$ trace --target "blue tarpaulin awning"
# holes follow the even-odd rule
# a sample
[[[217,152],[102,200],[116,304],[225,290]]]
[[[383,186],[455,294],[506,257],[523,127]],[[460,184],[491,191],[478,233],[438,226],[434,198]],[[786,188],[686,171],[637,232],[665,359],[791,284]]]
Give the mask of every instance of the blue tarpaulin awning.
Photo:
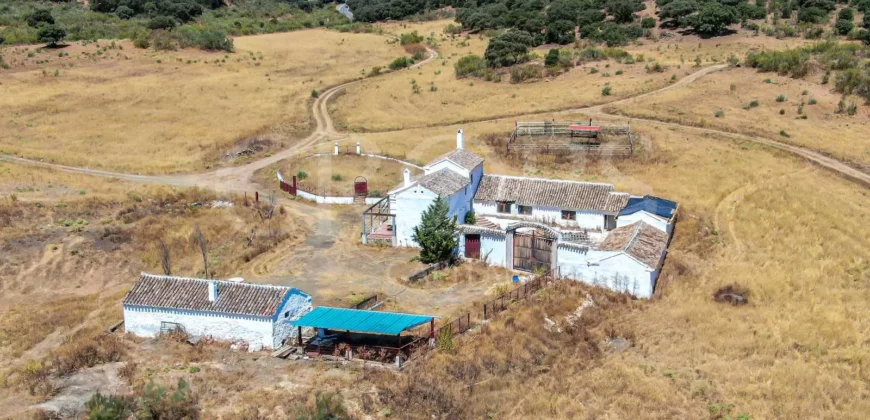
[[[342,331],[349,331],[389,335],[397,335],[404,331],[429,322],[435,318],[434,316],[361,310],[343,308],[325,307],[321,305],[291,324],[298,327],[308,327]]]

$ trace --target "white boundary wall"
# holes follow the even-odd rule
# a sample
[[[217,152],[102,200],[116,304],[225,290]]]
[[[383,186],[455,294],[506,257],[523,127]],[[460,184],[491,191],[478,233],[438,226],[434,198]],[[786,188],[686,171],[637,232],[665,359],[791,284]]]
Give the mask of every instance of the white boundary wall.
[[[353,205],[354,201],[354,196],[323,196],[304,191],[297,186],[297,195],[301,198],[321,204]],[[422,167],[412,163],[395,158],[373,154],[366,154],[362,153],[356,156],[359,156],[393,161],[422,170]],[[365,197],[365,204],[372,205],[383,199],[383,197]],[[327,153],[317,153],[301,158],[304,159],[319,157],[333,156],[335,154]],[[279,171],[275,171],[279,182],[287,183]]]

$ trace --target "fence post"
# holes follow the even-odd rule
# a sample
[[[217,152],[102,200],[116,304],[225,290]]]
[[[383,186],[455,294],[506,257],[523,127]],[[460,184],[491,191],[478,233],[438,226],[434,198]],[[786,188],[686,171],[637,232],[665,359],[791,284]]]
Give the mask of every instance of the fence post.
[[[485,320],[489,319],[487,317],[487,305],[488,304],[484,303],[483,308],[483,319]]]
[[[339,155],[339,144],[340,143],[336,142],[334,144],[334,155]]]

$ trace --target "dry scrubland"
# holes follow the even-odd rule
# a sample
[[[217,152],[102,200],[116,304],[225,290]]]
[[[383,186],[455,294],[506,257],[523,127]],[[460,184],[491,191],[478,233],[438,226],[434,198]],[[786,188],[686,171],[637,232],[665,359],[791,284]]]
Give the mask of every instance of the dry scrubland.
[[[803,81],[770,73],[759,73],[752,69],[730,68],[687,85],[662,94],[644,98],[617,106],[619,112],[627,116],[656,119],[762,136],[819,151],[868,170],[870,166],[870,142],[866,141],[869,126],[866,107],[860,106],[856,116],[835,113],[842,96],[831,91],[831,85],[820,85],[821,74]],[[758,101],[758,107],[745,109],[754,99]],[[860,98],[850,98],[853,103],[862,104]]]
[[[209,244],[209,271],[218,277],[225,277],[262,254],[268,254],[277,246],[293,246],[303,235],[304,225],[283,211],[277,211],[271,219],[263,219],[254,207],[245,207],[238,199],[233,207],[213,207],[213,201],[229,198],[198,190],[178,191],[157,186],[143,191],[131,188],[128,193],[107,198],[43,193],[41,187],[16,200],[5,198],[0,203],[0,351],[0,385],[3,389],[0,405],[2,413],[20,418],[21,410],[55,392],[44,377],[46,373],[66,374],[92,365],[122,359],[127,345],[112,337],[97,338],[104,329],[121,317],[119,302],[140,271],[162,272],[159,242],[163,240],[169,249],[173,273],[196,275],[202,273],[202,260],[191,238],[195,226],[199,226]],[[116,186],[105,189],[96,181],[97,190],[108,195]],[[250,232],[255,228],[259,234],[249,244]],[[36,179],[39,173],[28,173]]]
[[[478,333],[457,340],[457,347],[418,362],[403,376],[276,361],[271,358],[232,353],[218,346],[191,347],[171,342],[124,342],[124,362],[134,388],[152,377],[164,382],[187,377],[199,392],[206,416],[232,418],[279,412],[320,390],[341,390],[352,413],[389,413],[398,418],[636,418],[833,418],[864,418],[870,409],[868,363],[870,276],[870,191],[774,148],[639,120],[631,123],[643,146],[631,161],[505,157],[503,145],[515,119],[348,136],[344,146],[360,141],[366,153],[380,152],[423,163],[455,147],[455,129],[465,128],[467,148],[486,157],[486,172],[611,182],[618,190],[654,194],[681,202],[680,219],[655,299],[644,303],[577,285],[542,292],[533,302],[517,305]],[[280,246],[263,242],[272,252],[246,263],[246,235],[261,219],[240,205],[228,210],[188,206],[215,198],[205,193],[137,189],[126,195],[126,184],[0,163],[0,193],[15,193],[19,201],[0,203],[0,319],[0,360],[1,410],[14,416],[38,397],[31,397],[17,370],[29,360],[42,358],[67,336],[74,352],[120,314],[118,302],[139,270],[160,271],[156,240],[164,236],[177,252],[176,272],[195,273],[201,266],[188,234],[197,221],[218,251],[216,275],[306,276],[301,261],[325,256],[311,251],[330,239],[315,234],[298,246],[299,212],[325,222],[314,230],[339,228],[331,260],[313,260],[326,271],[322,279],[349,277],[334,261],[368,267],[408,259],[386,248],[359,259],[354,253],[359,213],[290,204],[280,224],[289,235]],[[818,85],[740,69],[729,69],[703,77],[689,86],[615,106],[621,112],[757,134],[797,143],[866,165],[865,116],[834,116],[837,97]],[[369,112],[372,123],[415,127],[468,115],[492,116],[512,106],[498,89],[551,90],[564,75],[551,82],[517,85],[473,81],[482,102],[453,109],[427,108],[441,103],[426,96],[450,92],[452,72],[457,53],[445,67],[439,63],[364,82],[335,102],[351,128],[358,113]],[[740,57],[751,48],[784,48],[785,42],[737,35],[711,40],[686,37],[661,42],[626,48],[671,66],[662,77],[694,71],[694,55],[701,55],[703,65],[726,60],[731,51]],[[437,305],[447,314],[471,307],[457,296],[484,296],[505,273],[470,269],[401,292],[395,309],[412,311]],[[737,307],[713,302],[712,293],[730,283],[749,289],[750,304]],[[364,283],[334,283],[317,292],[342,303]],[[387,27],[394,33],[440,31],[446,22]],[[390,111],[400,101],[360,102],[379,83],[378,96],[389,92],[410,101]],[[595,302],[570,329],[563,321],[588,295]],[[516,119],[586,120],[590,116],[540,114]],[[817,99],[818,104],[803,106],[809,120],[794,120],[800,97]],[[428,74],[446,79],[436,92],[427,92]],[[546,331],[544,316],[562,323],[565,333]],[[619,351],[608,344],[613,337],[627,338],[632,345]],[[286,248],[304,249],[289,259],[274,257]],[[396,115],[392,121],[372,113],[381,106]],[[416,77],[424,92],[412,95],[409,80]],[[749,111],[740,108],[756,97],[762,103]],[[393,45],[380,62],[381,66],[396,54]],[[441,54],[450,57],[449,42],[441,42]],[[486,278],[467,288],[467,280],[481,275]],[[310,85],[305,85],[294,98],[307,97]],[[468,50],[486,46],[474,37]],[[331,152],[331,141],[313,151]],[[774,100],[781,92],[789,98],[782,104]],[[71,359],[57,352],[59,363]]]
[[[282,148],[309,131],[311,92],[357,77],[363,69],[386,64],[402,50],[379,35],[342,33],[318,29],[288,33],[236,38],[234,54],[210,53],[194,50],[163,52],[135,49],[130,42],[103,41],[85,46],[74,44],[60,50],[38,50],[34,47],[5,47],[2,52],[12,68],[1,71],[0,96],[0,151],[60,163],[129,172],[162,173],[202,170],[215,165],[231,164],[236,159],[224,155],[246,148],[249,137],[260,135],[271,140],[265,150]],[[57,57],[61,51],[69,56]]]
[[[507,75],[498,83],[475,78],[456,79],[453,65],[462,57],[468,54],[483,56],[489,38],[475,35],[466,40],[463,35],[453,39],[443,34],[444,27],[451,21],[443,20],[418,24],[379,25],[387,32],[397,34],[415,31],[426,37],[434,33],[440,57],[430,64],[418,69],[405,70],[387,77],[370,79],[348,88],[346,93],[335,100],[330,109],[338,127],[353,131],[376,131],[414,128],[508,116],[602,103],[663,87],[669,83],[671,73],[646,73],[643,62],[630,65],[619,64],[614,61],[590,63],[547,81],[511,84]],[[610,97],[602,97],[601,91],[606,82],[614,86]],[[413,93],[412,80],[420,86],[420,93]],[[546,54],[547,48],[535,50],[542,57]],[[599,73],[592,74],[589,67],[598,67]],[[614,73],[621,69],[624,73],[619,76]]]

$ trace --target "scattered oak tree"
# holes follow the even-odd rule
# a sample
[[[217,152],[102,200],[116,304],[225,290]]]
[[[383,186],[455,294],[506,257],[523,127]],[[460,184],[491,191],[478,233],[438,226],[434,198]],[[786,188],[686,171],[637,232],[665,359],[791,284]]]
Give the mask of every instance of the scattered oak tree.
[[[66,36],[65,30],[55,25],[48,24],[50,25],[43,25],[39,30],[37,34],[39,41],[48,43],[48,47],[56,47],[60,41],[62,41]]]
[[[440,196],[423,212],[421,223],[413,229],[412,239],[421,246],[419,260],[426,264],[436,263],[450,260],[453,256],[454,251],[458,244],[458,233],[455,220],[448,216],[449,210],[449,204]]]
[[[496,68],[509,66],[523,62],[527,59],[528,49],[536,44],[530,33],[523,31],[509,31],[491,39],[485,52],[484,57],[490,67]]]

